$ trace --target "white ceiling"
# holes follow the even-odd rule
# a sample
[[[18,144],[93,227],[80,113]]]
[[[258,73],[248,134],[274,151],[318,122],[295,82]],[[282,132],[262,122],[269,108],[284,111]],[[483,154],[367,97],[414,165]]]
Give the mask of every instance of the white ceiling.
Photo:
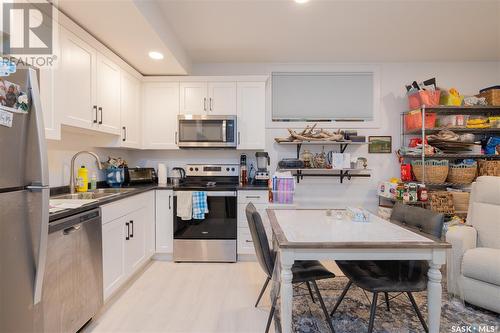
[[[305,4],[298,4],[291,0],[265,1],[230,1],[156,0],[160,5],[166,18],[193,62],[354,62],[411,61],[473,61],[500,60],[500,1],[444,1],[440,0],[428,1],[332,1],[311,0]]]
[[[184,74],[189,71],[190,63],[227,62],[384,62],[429,61],[500,61],[500,0],[450,1],[444,0],[416,1],[412,0],[362,1],[311,0],[305,4],[298,4],[290,0],[119,0],[59,0],[59,7],[100,40],[114,50],[143,74]],[[147,52],[154,49],[163,52],[166,56],[163,61],[152,61],[147,56]]]

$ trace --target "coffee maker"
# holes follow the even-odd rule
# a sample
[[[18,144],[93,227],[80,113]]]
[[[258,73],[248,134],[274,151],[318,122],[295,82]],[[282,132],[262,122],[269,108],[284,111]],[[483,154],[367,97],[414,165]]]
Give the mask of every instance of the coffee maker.
[[[266,152],[257,152],[255,153],[257,168],[254,184],[257,185],[263,185],[267,186],[270,178],[269,174],[268,167],[270,164],[270,158],[268,153]]]

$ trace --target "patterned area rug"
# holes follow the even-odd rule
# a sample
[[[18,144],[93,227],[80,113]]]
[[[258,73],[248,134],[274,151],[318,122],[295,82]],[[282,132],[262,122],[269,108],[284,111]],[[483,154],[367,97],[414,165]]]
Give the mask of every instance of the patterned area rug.
[[[424,332],[422,327],[407,296],[402,294],[390,300],[390,312],[386,308],[384,295],[380,293],[379,297],[373,333],[409,333]],[[367,332],[370,311],[371,293],[364,294],[363,290],[352,285],[333,317],[333,325],[337,333],[359,333]],[[452,333],[455,326],[470,326],[479,325],[496,326],[495,330],[487,332],[500,333],[500,315],[465,304],[460,300],[449,296],[443,293],[442,308],[441,332]],[[293,324],[294,332],[308,333],[329,332],[323,313],[317,301],[316,304],[312,302],[305,286],[295,286],[294,290],[293,311]],[[328,311],[332,309],[337,299],[340,295],[348,280],[344,277],[338,277],[329,280],[317,281]],[[413,294],[424,318],[427,318],[426,292]],[[390,294],[391,299],[397,294]],[[279,316],[279,308],[276,315]]]

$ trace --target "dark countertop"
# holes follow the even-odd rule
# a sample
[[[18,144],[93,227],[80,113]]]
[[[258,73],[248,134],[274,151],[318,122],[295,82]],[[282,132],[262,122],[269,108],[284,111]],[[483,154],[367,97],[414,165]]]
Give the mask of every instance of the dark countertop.
[[[176,190],[171,184],[165,185],[149,184],[147,185],[135,185],[131,186],[134,190],[100,199],[99,201],[76,208],[72,209],[68,209],[49,214],[49,220],[50,222],[73,215],[78,213],[96,208],[106,204],[139,194],[152,190]],[[261,185],[246,185],[242,186],[238,186],[236,190],[268,190],[267,186]],[[69,186],[63,186],[65,187],[51,188],[51,195],[55,196],[69,193]],[[98,186],[99,189],[106,186]]]
[[[165,185],[150,184],[146,185],[133,185],[134,190],[116,195],[110,196],[106,198],[103,198],[96,202],[72,209],[68,209],[49,214],[49,222],[50,222],[73,215],[78,213],[96,208],[106,204],[139,194],[152,190],[171,190],[174,188],[170,185]],[[69,187],[67,187],[66,191],[64,191],[64,188],[51,189],[51,194],[55,196],[64,194],[69,192]]]

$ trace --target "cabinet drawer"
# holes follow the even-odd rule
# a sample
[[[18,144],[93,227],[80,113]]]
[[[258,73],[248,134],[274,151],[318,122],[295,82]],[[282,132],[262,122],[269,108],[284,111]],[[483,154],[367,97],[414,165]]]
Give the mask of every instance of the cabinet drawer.
[[[238,254],[254,254],[255,252],[254,246],[250,232],[248,228],[238,228],[237,241],[237,250]]]
[[[119,200],[115,202],[101,206],[102,216],[102,223],[104,224],[126,215],[131,213],[139,209],[148,205],[154,204],[154,191],[148,191],[150,192],[143,193]]]
[[[269,200],[268,191],[262,191],[258,190],[260,191],[238,191],[238,203],[241,204],[246,204],[250,202],[254,204],[259,204],[257,203],[266,204],[270,201]]]
[[[239,229],[240,228],[248,228],[248,224],[246,214],[246,204],[238,204],[238,217],[237,221]],[[263,224],[266,229],[270,229],[270,225],[266,210],[269,206],[266,204],[256,204],[253,206],[255,206],[257,210],[261,217]]]

